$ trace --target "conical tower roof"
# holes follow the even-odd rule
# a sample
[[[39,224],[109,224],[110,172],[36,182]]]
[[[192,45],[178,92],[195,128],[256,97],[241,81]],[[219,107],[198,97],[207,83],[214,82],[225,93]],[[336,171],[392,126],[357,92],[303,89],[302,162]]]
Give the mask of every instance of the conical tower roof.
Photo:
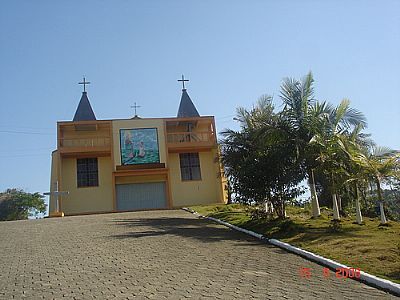
[[[73,121],[89,121],[96,120],[96,118],[91,106],[89,100],[87,96],[87,92],[84,91],[81,98],[78,106],[74,116]]]
[[[187,89],[182,89],[182,95],[179,107],[177,116],[178,118],[191,117],[198,117],[200,116],[196,108],[186,90]]]

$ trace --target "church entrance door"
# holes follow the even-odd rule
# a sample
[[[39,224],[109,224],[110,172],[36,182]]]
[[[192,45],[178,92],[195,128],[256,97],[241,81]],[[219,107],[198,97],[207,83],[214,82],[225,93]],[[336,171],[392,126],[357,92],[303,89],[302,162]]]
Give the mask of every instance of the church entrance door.
[[[166,189],[165,182],[153,182],[151,183],[118,184],[116,186],[117,210],[120,211],[138,210],[155,209],[162,209],[167,208]]]

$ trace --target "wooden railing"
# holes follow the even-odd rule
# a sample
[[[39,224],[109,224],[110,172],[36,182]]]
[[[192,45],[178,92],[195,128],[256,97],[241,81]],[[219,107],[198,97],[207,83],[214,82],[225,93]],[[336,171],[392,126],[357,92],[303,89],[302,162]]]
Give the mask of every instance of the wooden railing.
[[[197,144],[205,143],[209,144],[214,142],[214,133],[212,132],[174,132],[172,133],[167,133],[167,143],[170,144],[190,143]]]
[[[98,147],[110,147],[111,144],[110,137],[90,137],[82,138],[84,137],[81,137],[77,138],[63,138],[59,139],[59,147],[72,148],[89,148],[87,149]]]

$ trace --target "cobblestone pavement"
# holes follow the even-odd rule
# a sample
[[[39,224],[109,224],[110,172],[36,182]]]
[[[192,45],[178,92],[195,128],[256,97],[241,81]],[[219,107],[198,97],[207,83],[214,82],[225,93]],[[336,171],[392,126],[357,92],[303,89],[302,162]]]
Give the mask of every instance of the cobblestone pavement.
[[[199,219],[187,212],[176,210],[82,216],[13,222],[0,222],[0,299],[59,299],[63,298],[76,299],[134,299],[254,299],[394,299],[394,296],[349,279],[337,279],[332,271],[328,280],[323,276],[322,267],[275,247],[264,244],[250,237],[205,220]],[[299,268],[311,268],[312,275],[310,279],[299,276]]]

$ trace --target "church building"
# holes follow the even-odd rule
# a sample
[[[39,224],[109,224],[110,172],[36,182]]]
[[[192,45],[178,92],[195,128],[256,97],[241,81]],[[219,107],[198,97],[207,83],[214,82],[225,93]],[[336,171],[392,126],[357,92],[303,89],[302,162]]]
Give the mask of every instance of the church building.
[[[49,212],[50,217],[56,216],[157,209],[172,209],[186,206],[226,202],[225,180],[220,162],[214,116],[200,116],[184,85],[186,80],[182,77],[183,87],[177,117],[155,118],[141,118],[136,115],[132,118],[126,119],[97,120],[92,108],[85,88],[87,83],[84,78],[84,90],[75,114],[72,121],[61,121],[57,123],[57,148],[52,154]]]

